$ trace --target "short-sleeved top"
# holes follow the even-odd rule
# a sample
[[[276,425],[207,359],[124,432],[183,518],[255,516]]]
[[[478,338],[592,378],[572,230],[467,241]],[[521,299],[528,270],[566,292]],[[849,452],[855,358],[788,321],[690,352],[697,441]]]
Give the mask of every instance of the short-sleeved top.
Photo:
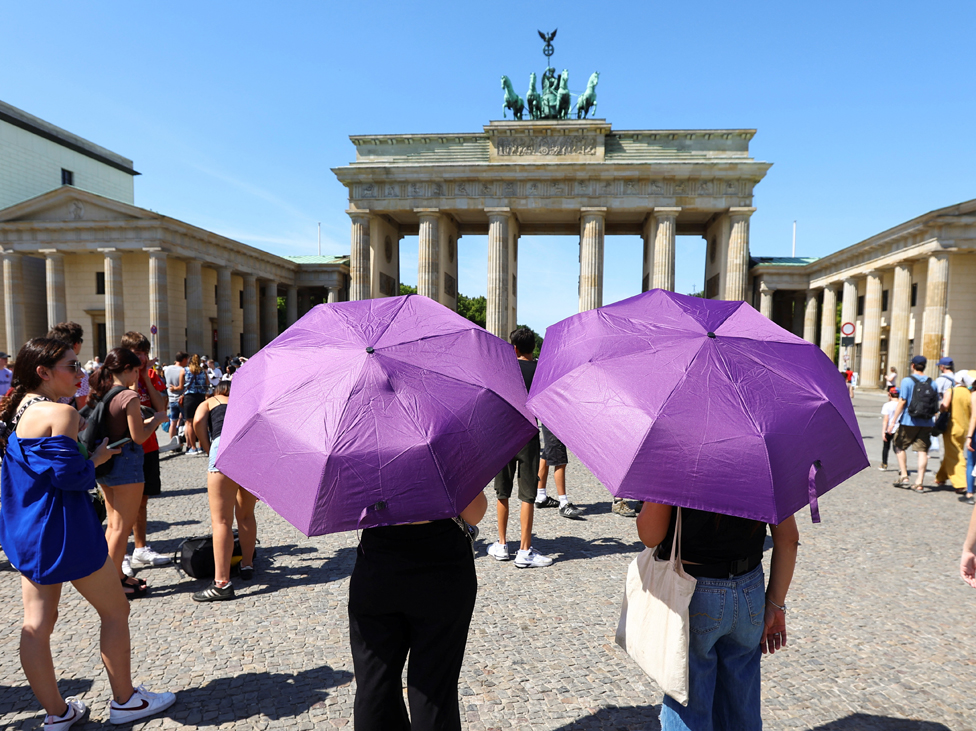
[[[183,367],[174,364],[164,367],[164,373],[165,383],[167,387],[171,386],[174,388],[178,387],[181,373],[183,373]],[[178,402],[180,395],[179,391],[174,391],[167,389],[168,401],[171,404]]]
[[[935,387],[938,393],[940,401],[944,398],[945,394],[955,386],[954,372],[948,371],[936,378],[935,383]]]
[[[0,369],[0,396],[4,395],[10,387],[12,379],[12,372],[8,368]]]
[[[531,385],[537,368],[537,361],[531,361],[520,359],[518,361],[527,392],[531,389]]]
[[[934,426],[935,422],[935,418],[923,419],[917,419],[912,417],[909,413],[909,407],[911,403],[915,384],[924,380],[929,380],[926,376],[921,376],[917,379],[913,376],[902,378],[899,391],[899,397],[906,402],[901,414],[899,424],[905,426],[928,427]]]
[[[681,538],[681,559],[696,563],[713,564],[742,560],[762,553],[766,535],[766,524],[759,521],[686,508],[681,508],[682,523]],[[678,509],[673,507],[667,533],[661,544],[660,558],[670,558]]]
[[[185,370],[185,375],[184,382],[186,393],[199,394],[204,395],[207,393],[209,380],[205,370],[197,374],[193,374],[188,367]]]
[[[893,417],[897,408],[898,402],[893,400],[890,400],[884,404],[880,412],[883,418],[886,414],[889,418],[886,433],[892,434],[896,431],[898,424]]]
[[[115,442],[126,437],[131,437],[127,419],[126,408],[130,402],[139,400],[139,394],[133,390],[127,389],[114,396],[108,406],[109,415],[107,425],[107,432],[110,442]]]
[[[141,378],[137,383],[137,387],[141,406],[154,410],[152,402]],[[153,386],[158,392],[162,392],[166,391],[166,385],[164,381],[154,370],[150,369],[150,380]],[[157,452],[159,448],[155,433],[154,432],[142,445],[144,453]]]

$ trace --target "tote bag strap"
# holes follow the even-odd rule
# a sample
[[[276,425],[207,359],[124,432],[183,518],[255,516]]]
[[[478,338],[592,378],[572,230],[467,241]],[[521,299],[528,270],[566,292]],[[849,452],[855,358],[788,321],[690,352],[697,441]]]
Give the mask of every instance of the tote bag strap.
[[[676,507],[677,512],[673,540],[671,550],[671,558],[670,563],[673,570],[681,566],[680,554],[681,512],[681,507]]]

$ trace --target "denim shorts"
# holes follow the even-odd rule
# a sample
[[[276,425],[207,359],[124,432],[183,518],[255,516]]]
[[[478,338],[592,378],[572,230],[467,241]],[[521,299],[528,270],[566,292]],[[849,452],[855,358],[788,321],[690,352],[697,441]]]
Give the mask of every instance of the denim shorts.
[[[211,442],[208,461],[208,472],[217,473],[221,472],[216,467],[215,463],[218,455],[218,447],[220,439],[220,435]]]
[[[168,404],[168,412],[170,420],[174,421],[178,421],[182,414],[182,408],[179,403],[174,401]]]
[[[121,447],[121,453],[113,457],[111,471],[106,475],[96,478],[99,484],[110,487],[144,482],[144,454],[142,446],[129,441]]]

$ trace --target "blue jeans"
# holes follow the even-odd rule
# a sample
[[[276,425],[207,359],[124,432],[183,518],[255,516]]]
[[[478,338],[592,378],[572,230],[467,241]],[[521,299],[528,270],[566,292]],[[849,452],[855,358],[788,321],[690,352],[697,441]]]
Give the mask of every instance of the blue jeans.
[[[967,439],[963,448],[966,456],[966,491],[968,495],[973,495],[974,491],[974,483],[976,483],[976,479],[973,475],[973,471],[976,466],[976,452],[970,451],[969,448],[969,442]]]
[[[765,591],[763,570],[761,565],[752,571],[732,579],[699,578],[690,604],[689,681],[689,704],[684,706],[665,695],[660,716],[662,731],[754,731],[762,728],[760,705],[760,641],[764,625]]]

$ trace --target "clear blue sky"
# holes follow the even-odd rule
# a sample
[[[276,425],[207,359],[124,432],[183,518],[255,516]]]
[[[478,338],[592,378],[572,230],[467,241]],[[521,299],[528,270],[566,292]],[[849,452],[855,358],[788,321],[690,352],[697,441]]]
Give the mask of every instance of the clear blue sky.
[[[600,70],[599,111],[616,129],[756,127],[752,156],[775,164],[756,192],[750,245],[755,255],[790,255],[792,222],[798,220],[797,255],[822,256],[929,210],[976,197],[975,1],[936,2],[586,3],[539,1],[530,3],[122,2],[5,2],[0,13],[0,99],[133,159],[142,176],[136,179],[136,204],[280,254],[316,253],[316,222],[322,222],[323,254],[349,252],[346,191],[329,170],[355,158],[349,134],[476,131],[501,113],[500,73],[522,80],[544,68],[538,31],[557,29],[555,64],[570,70],[571,88],[582,87],[592,70]],[[576,311],[576,238],[531,237],[520,242],[520,319],[539,330]],[[640,290],[640,240],[614,236],[607,240],[605,302],[628,297]],[[460,243],[460,292],[475,296],[486,291],[486,243],[483,237],[464,237]],[[676,289],[685,292],[701,287],[705,247],[700,239],[680,238]],[[403,240],[403,282],[416,283],[416,237]]]

